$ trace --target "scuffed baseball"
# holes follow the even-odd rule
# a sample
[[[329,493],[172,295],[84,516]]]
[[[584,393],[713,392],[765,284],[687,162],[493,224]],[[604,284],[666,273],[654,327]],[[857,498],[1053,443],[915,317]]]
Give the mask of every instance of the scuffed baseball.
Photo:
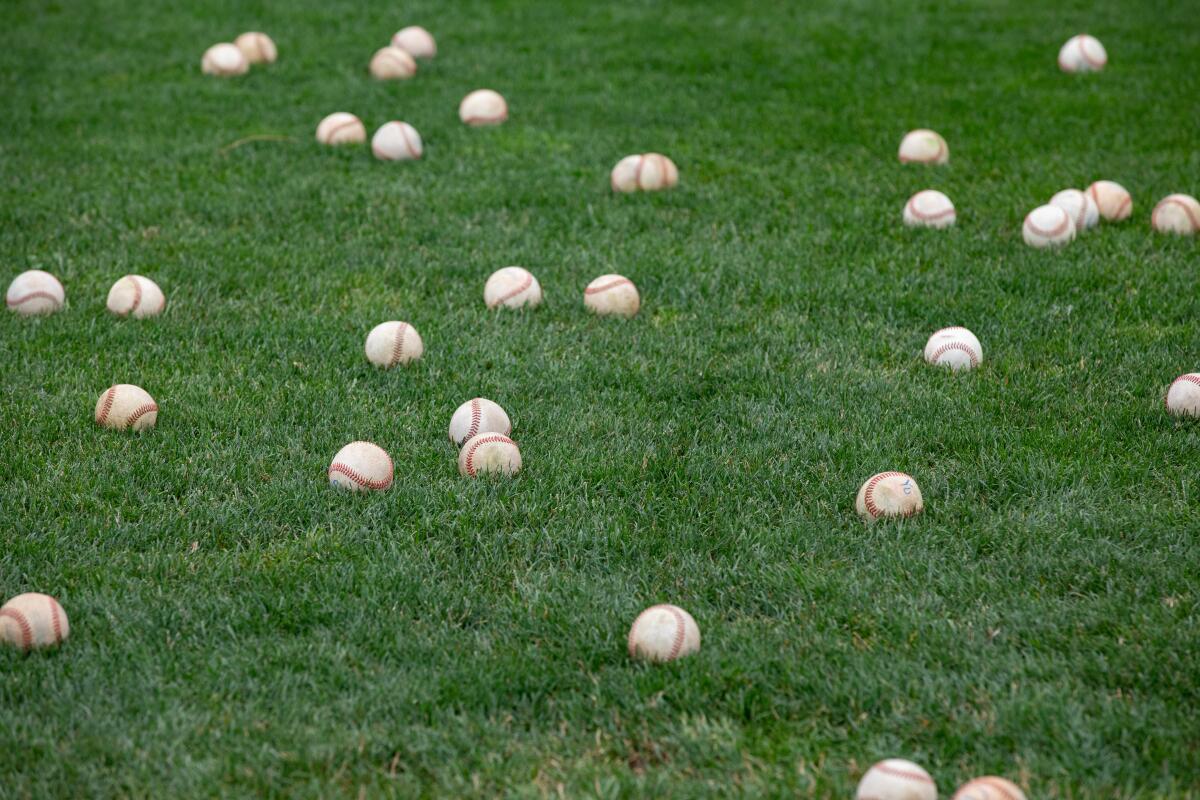
[[[977,337],[967,328],[959,326],[950,326],[937,331],[930,336],[924,349],[924,357],[927,363],[937,366],[947,367],[954,371],[971,369],[980,365],[983,358],[982,347]]]
[[[868,479],[859,490],[856,500],[857,513],[868,521],[886,517],[908,517],[923,511],[923,500],[921,492],[915,480],[904,472],[881,472]]]
[[[1074,239],[1075,227],[1070,215],[1062,207],[1051,205],[1044,205],[1036,208],[1027,215],[1023,223],[1022,232],[1025,243],[1032,247],[1041,248],[1064,245]]]
[[[459,112],[460,119],[466,124],[472,126],[498,125],[508,119],[508,109],[505,99],[498,93],[489,89],[481,89],[470,92],[460,103]]]
[[[542,302],[542,293],[540,285],[534,276],[527,270],[518,266],[508,266],[494,272],[486,282],[484,290],[485,305],[490,309],[502,307],[515,308],[526,306],[535,307]]]
[[[640,298],[637,288],[629,279],[617,274],[606,274],[595,279],[584,289],[584,305],[596,314],[629,317],[636,315],[640,307]]]
[[[688,612],[677,606],[669,604],[658,604],[650,607],[641,612],[631,626],[626,643],[630,658],[660,663],[676,660],[699,650],[701,643],[701,636],[697,623]]]
[[[671,188],[678,184],[678,169],[671,159],[659,153],[647,153],[628,156],[620,160],[614,167],[610,175],[610,184],[612,189],[617,192],[654,191]]]
[[[490,473],[513,475],[521,469],[522,461],[519,449],[515,442],[506,435],[498,433],[481,433],[464,442],[460,451],[458,461],[460,473],[471,478]]]
[[[1093,182],[1086,191],[1096,204],[1101,216],[1105,221],[1118,222],[1126,219],[1131,215],[1133,205],[1131,196],[1125,188],[1116,182],[1105,180]]]
[[[57,646],[69,637],[70,627],[66,613],[56,599],[48,595],[37,593],[24,593],[14,597],[0,607],[0,641],[23,651]]]
[[[906,225],[913,226],[921,226],[933,228],[944,228],[954,225],[956,220],[956,210],[948,196],[938,190],[923,190],[913,195],[907,202],[903,210],[903,220]]]
[[[423,148],[421,137],[414,127],[406,122],[393,121],[384,124],[375,133],[371,142],[372,153],[380,160],[415,160],[422,158]]]
[[[374,443],[363,441],[355,441],[346,445],[337,452],[328,469],[328,478],[331,486],[354,491],[384,491],[391,485],[393,478],[393,463],[387,452]]]
[[[202,58],[202,73],[210,75],[227,77],[245,74],[249,68],[249,63],[242,51],[233,43],[219,43],[210,47],[204,54]]]
[[[1025,793],[1014,783],[1004,778],[995,776],[985,776],[972,779],[960,787],[955,793],[952,800],[1027,800]]]
[[[429,59],[435,57],[437,50],[435,40],[427,30],[419,26],[408,26],[395,33],[392,38],[392,45],[407,52],[415,58]]]
[[[373,77],[381,80],[408,79],[414,76],[417,71],[417,65],[412,55],[405,50],[398,47],[389,45],[378,50],[373,56],[368,67]]]
[[[159,407],[149,393],[136,385],[118,384],[111,387],[101,394],[97,401],[95,411],[95,421],[103,427],[119,430],[131,429],[135,431],[141,431],[155,426]]]
[[[267,34],[260,32],[246,32],[236,38],[234,44],[243,54],[246,60],[251,64],[274,63],[277,58],[277,49],[275,43]]]
[[[926,770],[914,762],[897,758],[882,760],[872,766],[863,776],[858,785],[856,793],[856,800],[937,800],[938,795],[935,782]]]
[[[482,433],[498,433],[507,436],[512,433],[511,419],[500,405],[486,398],[475,398],[460,405],[451,418],[448,431],[450,440],[457,446],[461,447],[466,441]]]
[[[1064,72],[1075,73],[1095,72],[1103,69],[1107,63],[1107,53],[1100,41],[1094,37],[1086,34],[1081,34],[1072,37],[1061,47],[1057,59],[1059,68]]]
[[[1200,373],[1187,373],[1178,377],[1169,387],[1165,397],[1165,406],[1169,412],[1178,415],[1200,417]]]
[[[316,130],[316,140],[322,144],[329,145],[337,145],[366,142],[366,129],[359,118],[349,112],[335,112],[322,119]]]
[[[65,291],[61,283],[50,273],[40,270],[30,270],[20,274],[11,282],[6,294],[6,304],[9,309],[22,316],[50,314],[62,308],[65,302]]]
[[[948,147],[942,136],[934,131],[926,129],[916,129],[906,134],[903,138],[899,148],[899,159],[901,163],[945,164],[949,161],[949,155]]]
[[[130,316],[139,319],[158,315],[165,309],[165,297],[160,287],[151,279],[138,275],[126,275],[113,284],[107,297],[107,310],[119,316]]]
[[[1152,227],[1159,232],[1193,236],[1200,228],[1200,204],[1195,197],[1184,194],[1171,194],[1159,202],[1153,210],[1151,218]]]
[[[400,364],[408,364],[421,358],[424,350],[423,341],[417,330],[407,322],[399,321],[388,321],[375,326],[368,334],[365,344],[365,353],[371,363],[384,368],[388,368]]]
[[[1077,236],[1087,230],[1098,225],[1100,217],[1098,208],[1091,196],[1080,190],[1071,188],[1063,190],[1057,193],[1050,199],[1049,205],[1060,207],[1071,216]]]

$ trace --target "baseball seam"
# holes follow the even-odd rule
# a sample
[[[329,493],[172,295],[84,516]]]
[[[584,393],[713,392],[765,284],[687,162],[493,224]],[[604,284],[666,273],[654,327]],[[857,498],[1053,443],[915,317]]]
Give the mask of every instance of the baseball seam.
[[[585,295],[591,295],[600,293],[626,285],[632,285],[632,281],[626,278],[622,277],[599,286],[590,286],[585,288]]]
[[[403,346],[407,328],[407,323],[402,322],[398,324],[394,342],[391,363],[393,365],[400,362],[404,352]]]
[[[634,175],[634,184],[637,189],[644,190],[642,185],[641,178],[643,167],[646,161],[646,155],[639,155]]]
[[[913,780],[925,783],[933,783],[932,779],[927,775],[908,770],[888,766],[884,764],[877,764],[871,769],[889,775]]]
[[[59,605],[54,598],[47,597],[50,609],[55,640],[55,644],[63,642]]]
[[[919,193],[918,195],[914,195],[908,202],[908,207],[912,216],[919,220],[926,221],[931,221],[955,214],[955,209],[952,207],[936,212],[929,213],[920,211],[916,206],[915,200],[923,193]]]
[[[392,476],[390,473],[386,479],[378,480],[373,480],[368,478],[364,475],[345,464],[336,462],[329,467],[328,474],[330,477],[336,472],[342,474],[357,484],[373,489],[386,489],[392,483]]]
[[[401,125],[401,133],[407,149],[413,159],[421,159],[421,153],[418,147],[412,143],[409,133],[410,128],[406,125]]]
[[[677,629],[668,660],[673,660],[677,658],[683,646],[686,633],[686,626],[685,621],[679,609],[670,605],[662,606],[671,613],[676,621]]]
[[[465,463],[465,467],[469,476],[476,477],[476,473],[473,461],[476,450],[484,444],[493,443],[504,443],[516,445],[513,441],[506,436],[499,434],[495,434],[478,439],[473,443],[466,454]]]
[[[334,144],[336,135],[342,130],[357,124],[361,125],[360,121],[356,119],[340,123],[329,130],[325,138],[324,143],[329,144]]]
[[[978,365],[981,360],[972,347],[963,342],[950,342],[942,345],[933,352],[930,357],[931,364],[938,364],[940,357],[951,350],[959,350],[966,353],[969,357],[973,368]]]
[[[874,518],[879,518],[882,514],[882,510],[878,508],[874,501],[874,491],[877,485],[885,479],[892,477],[909,477],[905,473],[892,471],[877,474],[870,479],[864,494],[864,504],[869,514]],[[899,515],[901,516],[910,516],[912,512],[910,511]]]
[[[151,402],[138,407],[127,417],[126,424],[129,427],[133,427],[136,422],[147,413],[159,411],[156,403]]]
[[[117,390],[115,386],[107,390],[100,410],[96,416],[97,423],[103,424],[107,418],[111,410]]]
[[[15,307],[33,299],[46,299],[52,301],[56,306],[61,302],[57,296],[48,292],[38,290],[14,299],[5,298],[7,305],[11,307]]]
[[[1192,231],[1200,230],[1200,219],[1197,218],[1188,204],[1181,200],[1171,197],[1162,199],[1152,212],[1152,225],[1157,228],[1158,224],[1158,216],[1160,212],[1165,206],[1172,205],[1177,206],[1182,209],[1189,221]]]
[[[518,296],[528,289],[529,289],[533,282],[533,275],[526,270],[522,278],[522,283],[516,288],[501,296],[494,301],[489,307],[494,308]]]
[[[476,435],[479,431],[481,420],[482,409],[479,399],[473,399],[471,402],[471,422],[464,440],[469,439]]]
[[[1076,37],[1078,48],[1083,59],[1091,66],[1097,68],[1101,68],[1106,65],[1106,58],[1102,60],[1093,59],[1088,53],[1086,45],[1086,40],[1085,35],[1080,35]]]
[[[1070,221],[1070,215],[1064,210],[1056,206],[1052,207],[1061,212],[1063,216],[1061,223],[1051,231],[1046,231],[1038,227],[1032,220],[1032,211],[1025,219],[1025,224],[1033,233],[1047,239],[1053,239],[1065,232]]]
[[[994,790],[1001,794],[1005,800],[1017,800],[1017,797],[1011,792],[1000,782],[986,778],[977,781],[982,785]]]
[[[409,65],[393,53],[385,51],[380,57],[380,61],[386,61],[398,67],[405,77],[411,76],[412,72],[410,70]]]
[[[137,277],[132,276],[128,279],[133,283],[133,291],[134,293],[131,307],[127,310],[126,314],[133,314],[139,307],[142,301],[142,290],[140,282]]]
[[[18,610],[9,608],[4,608],[0,610],[0,616],[7,617],[13,620],[21,630],[22,638],[22,649],[27,650],[31,648],[33,643],[33,635],[32,628],[24,614]]]

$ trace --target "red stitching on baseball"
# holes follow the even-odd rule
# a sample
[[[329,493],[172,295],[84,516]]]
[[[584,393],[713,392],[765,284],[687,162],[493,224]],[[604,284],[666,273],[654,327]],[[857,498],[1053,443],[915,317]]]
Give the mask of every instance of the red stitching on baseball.
[[[678,657],[684,643],[686,631],[686,624],[683,616],[679,609],[670,605],[662,606],[673,615],[677,624],[677,629],[675,638],[669,655],[667,660],[673,660]]]
[[[50,607],[52,619],[52,623],[55,639],[55,643],[61,643],[63,640],[59,610],[59,605],[54,598],[47,597]]]
[[[465,467],[469,476],[476,477],[476,474],[473,463],[473,459],[475,452],[481,445],[489,443],[505,443],[515,445],[513,441],[506,436],[499,434],[493,434],[479,439],[474,442],[466,454]]]
[[[479,399],[473,399],[471,402],[471,422],[465,437],[464,441],[473,437],[478,433],[481,422],[481,404]]]
[[[1170,404],[1169,400],[1170,394],[1177,384],[1184,382],[1192,383],[1200,388],[1200,375],[1193,373],[1188,373],[1180,376],[1172,382],[1168,389],[1168,391],[1164,397],[1164,406],[1170,411]]]
[[[335,144],[334,139],[337,133],[341,130],[354,125],[357,124],[361,125],[361,121],[356,118],[354,120],[350,120],[339,124],[333,127],[327,134],[325,144]]]
[[[1200,230],[1200,220],[1194,214],[1190,206],[1186,202],[1170,196],[1161,200],[1152,213],[1152,225],[1157,226],[1157,220],[1160,210],[1168,204],[1180,207],[1188,218],[1193,231]]]
[[[625,285],[632,285],[632,281],[623,277],[597,287],[590,287],[585,288],[585,295],[590,295],[599,293]]]
[[[644,190],[641,181],[641,177],[643,166],[645,163],[646,159],[645,155],[639,155],[634,175],[635,179],[635,187],[640,190]]]
[[[1050,206],[1063,214],[1063,220],[1056,228],[1048,232],[1041,229],[1031,221],[1032,211],[1025,219],[1025,223],[1030,229],[1034,233],[1045,238],[1052,239],[1062,234],[1067,229],[1067,225],[1071,222],[1069,213],[1057,206]]]
[[[911,214],[919,220],[929,221],[938,219],[955,214],[955,209],[951,207],[938,212],[928,213],[920,211],[916,206],[915,201],[917,197],[925,192],[921,192],[911,198],[908,202],[908,207]]]
[[[519,287],[510,291],[493,302],[490,308],[494,308],[521,294],[531,286],[533,282],[533,277],[530,272],[522,270],[525,274],[522,282]]]
[[[961,342],[951,342],[942,345],[933,352],[930,357],[930,361],[936,365],[940,357],[951,350],[959,350],[966,353],[969,357],[973,367],[978,366],[979,362],[979,358],[972,348],[967,343]]]
[[[1120,218],[1124,210],[1132,204],[1132,198],[1127,192],[1120,205],[1114,215],[1114,218]]]
[[[890,471],[877,474],[870,479],[864,493],[864,504],[868,512],[873,518],[878,518],[883,514],[875,503],[873,495],[876,487],[883,480],[890,477],[911,477],[901,472]],[[899,516],[909,516],[914,512],[910,511],[904,513]]]
[[[403,124],[401,127],[402,138],[404,139],[406,147],[413,159],[420,159],[422,155],[417,146],[413,144],[409,136],[409,127]]]
[[[398,326],[393,347],[392,360],[392,364],[399,363],[403,355],[403,345],[407,327],[407,323],[400,322]]]
[[[1105,66],[1106,62],[1106,58],[1103,60],[1095,60],[1089,56],[1085,44],[1085,35],[1078,35],[1076,39],[1080,53],[1084,60],[1091,66],[1099,68]]]
[[[392,482],[391,466],[389,458],[389,474],[387,478],[383,480],[373,480],[368,478],[352,468],[339,462],[332,463],[328,471],[328,475],[332,476],[335,472],[343,474],[354,482],[372,489],[386,489]]]
[[[1017,796],[1012,793],[1005,787],[1003,782],[991,777],[984,777],[971,782],[979,784],[995,790],[1008,800],[1018,800]]]
[[[8,617],[14,620],[20,629],[22,634],[22,645],[23,649],[27,650],[31,648],[33,641],[33,634],[31,626],[23,613],[15,609],[8,608],[0,609],[0,617]]]
[[[36,299],[40,298],[49,300],[57,305],[60,302],[57,296],[47,292],[38,290],[25,295],[14,300],[6,298],[7,306],[14,307],[32,299]]]
[[[107,418],[111,410],[117,389],[115,386],[106,391],[101,410],[97,413],[96,418],[97,423],[103,424]]]
[[[153,402],[143,405],[135,409],[129,416],[125,422],[128,427],[133,427],[137,420],[146,414],[152,412],[157,412],[158,410],[156,403]]]
[[[914,780],[926,783],[933,783],[932,779],[927,775],[909,770],[891,767],[881,763],[875,765],[872,769],[876,770],[885,774]]]
[[[132,305],[126,313],[130,314],[137,310],[142,300],[142,289],[139,281],[135,276],[131,276],[129,280],[133,283],[134,291],[134,296]]]

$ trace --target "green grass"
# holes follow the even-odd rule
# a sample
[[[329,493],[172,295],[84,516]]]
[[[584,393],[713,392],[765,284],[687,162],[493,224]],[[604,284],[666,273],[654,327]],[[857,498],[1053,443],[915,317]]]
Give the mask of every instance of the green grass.
[[[66,284],[68,310],[40,321],[0,314],[0,596],[44,590],[64,603],[74,634],[59,652],[0,658],[0,797],[717,795],[847,797],[867,764],[894,755],[926,764],[946,797],[970,775],[1007,774],[1037,798],[1200,798],[1197,427],[1165,416],[1161,396],[1175,375],[1200,368],[1198,243],[1150,233],[1149,207],[1169,191],[1200,191],[1199,26],[1190,3],[849,2],[565,3],[147,3],[13,0],[0,39],[0,255],[4,277],[44,267]],[[1052,253],[1023,246],[1020,219],[1056,191],[1106,176],[1132,190],[1135,216]],[[511,414],[526,467],[513,481],[460,479],[444,430],[457,404],[479,394],[498,400]],[[422,163],[381,165],[364,148],[324,149],[312,140],[317,121],[334,110],[414,123],[427,142]],[[651,668],[626,659],[623,636],[640,608],[669,600],[690,610],[703,630],[702,651],[679,664]],[[372,497],[332,492],[324,471],[337,448],[358,437],[379,442],[397,461],[396,486]],[[883,468],[912,472],[926,493],[923,517],[867,527],[852,512],[859,483]],[[378,84],[365,75],[372,51],[412,21],[431,28],[441,51],[410,83]],[[136,437],[100,430],[90,419],[97,395],[115,381],[143,385],[162,406],[156,430]],[[276,37],[281,61],[234,81],[200,76],[203,48],[256,27]],[[607,172],[623,154],[664,151],[680,165],[680,188],[658,195],[612,196]],[[929,332],[948,323],[972,327],[986,348],[983,369],[955,376],[925,367],[919,354]],[[380,373],[361,354],[370,327],[393,317],[416,325],[428,349],[414,368]],[[511,263],[533,269],[548,301],[533,313],[486,313],[481,288],[490,271]],[[166,315],[146,322],[115,320],[103,308],[108,286],[130,271],[154,277],[169,295]],[[631,322],[589,317],[580,303],[584,284],[605,271],[628,274],[642,290],[643,312]],[[922,187],[945,190],[960,209],[955,230],[917,233],[899,225],[903,201]],[[1054,68],[1058,45],[1082,29],[1100,36],[1111,56],[1103,75],[1070,77]],[[907,128],[935,127],[952,147],[948,168],[902,168],[894,151]],[[484,85],[509,98],[509,124],[475,131],[456,121],[458,99]],[[259,133],[289,137],[224,150],[232,141]]]

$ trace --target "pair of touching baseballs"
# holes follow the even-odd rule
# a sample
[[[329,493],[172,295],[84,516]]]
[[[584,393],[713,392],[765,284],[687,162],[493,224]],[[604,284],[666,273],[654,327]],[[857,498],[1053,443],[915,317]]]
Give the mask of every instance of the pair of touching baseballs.
[[[521,453],[517,445],[510,437],[512,426],[508,413],[498,404],[486,398],[476,397],[460,405],[451,417],[448,430],[449,440],[459,448],[458,466],[461,474],[472,478],[491,473],[509,475],[517,473],[522,467]]]
[[[539,305],[544,298],[539,281],[527,270],[517,266],[509,266],[496,271],[488,279],[484,288],[484,300],[488,309],[532,307]],[[583,296],[585,307],[597,314],[631,317],[637,314],[640,308],[640,295],[634,283],[626,277],[616,274],[605,274],[593,280],[585,287]]]
[[[421,26],[409,26],[395,33],[388,45],[376,51],[369,64],[369,70],[372,76],[380,80],[402,80],[412,78],[417,73],[417,59],[432,59],[437,53],[436,43],[432,35]]]
[[[678,169],[672,160],[666,156],[656,153],[647,153],[628,156],[620,160],[613,168],[610,175],[610,184],[613,191],[624,193],[640,191],[657,191],[672,188],[678,184]]]
[[[419,160],[423,154],[423,142],[418,132],[411,124],[401,121],[390,121],[382,125],[374,134],[371,141],[372,154],[379,160],[388,161]],[[334,112],[321,120],[316,129],[316,139],[321,144],[335,146],[364,143],[366,139],[366,128],[360,118],[350,112]]]
[[[275,62],[277,57],[277,47],[269,36],[261,32],[247,32],[238,36],[233,43],[224,42],[216,44],[207,49],[202,58],[202,73],[210,75],[228,77],[246,74],[252,64],[267,64]]]
[[[856,791],[856,800],[937,800],[938,794],[936,783],[930,774],[921,766],[911,761],[897,758],[889,758],[874,764],[862,777]],[[985,776],[972,779],[958,788],[952,800],[1026,800],[1026,796],[1020,788],[1007,779],[995,776]]]
[[[65,289],[55,276],[41,270],[29,270],[17,276],[10,285],[6,294],[6,304],[9,309],[23,316],[46,315],[62,309],[65,303]],[[110,289],[106,303],[108,310],[119,316],[128,316],[140,319],[160,314],[165,308],[166,300],[161,288],[151,279],[138,275],[127,275],[117,281]]]

